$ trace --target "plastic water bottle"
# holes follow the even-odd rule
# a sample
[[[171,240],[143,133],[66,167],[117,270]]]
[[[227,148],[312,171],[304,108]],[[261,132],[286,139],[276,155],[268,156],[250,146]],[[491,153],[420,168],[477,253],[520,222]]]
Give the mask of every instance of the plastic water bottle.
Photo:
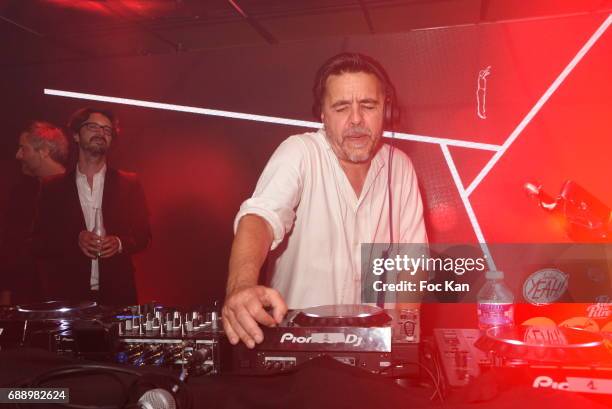
[[[509,326],[514,325],[514,297],[511,291],[503,281],[504,277],[503,271],[487,271],[485,276],[487,281],[478,293],[477,300],[478,322],[479,327],[482,331],[495,326]]]

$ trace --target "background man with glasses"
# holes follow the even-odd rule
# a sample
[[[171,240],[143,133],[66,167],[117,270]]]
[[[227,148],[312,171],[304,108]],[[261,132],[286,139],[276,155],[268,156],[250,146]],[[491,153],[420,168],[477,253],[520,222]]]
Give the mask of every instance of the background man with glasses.
[[[107,154],[112,142],[117,136],[117,124],[114,116],[110,111],[84,108],[75,112],[69,120],[68,128],[78,148],[78,159],[75,169],[68,173],[45,182],[41,190],[38,213],[34,229],[34,252],[40,259],[45,278],[43,288],[46,299],[85,300],[96,300],[104,304],[133,304],[137,302],[133,265],[131,255],[141,251],[149,245],[151,238],[147,207],[144,192],[136,174],[117,170],[107,166]],[[96,209],[101,209],[106,233],[103,238],[93,233]]]

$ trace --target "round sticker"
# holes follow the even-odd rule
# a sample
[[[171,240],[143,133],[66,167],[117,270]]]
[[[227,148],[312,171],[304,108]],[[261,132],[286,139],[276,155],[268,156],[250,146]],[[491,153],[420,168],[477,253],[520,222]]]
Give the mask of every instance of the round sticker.
[[[537,306],[547,305],[556,301],[564,294],[567,289],[569,276],[565,273],[557,269],[547,268],[535,272],[526,279],[523,285],[523,296],[526,301]]]

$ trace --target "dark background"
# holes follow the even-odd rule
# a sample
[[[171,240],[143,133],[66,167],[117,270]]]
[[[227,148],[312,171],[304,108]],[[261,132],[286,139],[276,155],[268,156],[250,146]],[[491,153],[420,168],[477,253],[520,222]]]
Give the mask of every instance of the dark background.
[[[154,245],[136,258],[139,301],[155,300],[173,304],[205,303],[223,297],[234,217],[242,201],[250,195],[269,156],[285,137],[308,129],[273,124],[119,105],[102,104],[42,94],[47,88],[313,121],[310,114],[312,78],[324,59],[342,51],[364,52],[382,61],[395,84],[404,114],[397,130],[406,133],[497,144],[501,145],[609,14],[609,2],[585,2],[579,11],[560,1],[546,9],[521,10],[517,1],[501,15],[498,2],[410,2],[411,14],[395,2],[365,2],[367,14],[352,2],[302,2],[301,15],[278,11],[282,2],[238,2],[251,13],[246,19],[224,2],[213,2],[208,15],[202,14],[200,25],[178,24],[177,10],[186,15],[195,2],[151,1],[80,2],[82,9],[61,1],[39,1],[37,10],[11,1],[2,4],[0,81],[3,131],[0,141],[0,204],[4,205],[20,171],[14,158],[18,135],[29,119],[43,119],[63,126],[72,111],[85,105],[112,107],[120,119],[121,135],[113,144],[110,165],[139,173],[149,202]],[[556,195],[564,181],[572,178],[605,203],[612,205],[610,116],[612,35],[609,28],[570,74],[469,198],[487,242],[569,242],[561,226],[526,197],[522,185],[529,181],[540,181],[548,192]],[[477,241],[438,144],[398,141],[397,145],[413,158],[426,207],[426,221],[430,240],[441,244]],[[462,148],[450,148],[460,175],[466,187],[490,158],[492,152]],[[488,79],[487,120],[476,116],[476,84],[478,71],[492,66]],[[475,9],[476,21],[458,3]],[[140,39],[144,35],[157,37],[157,41]],[[132,7],[152,5],[148,11]]]

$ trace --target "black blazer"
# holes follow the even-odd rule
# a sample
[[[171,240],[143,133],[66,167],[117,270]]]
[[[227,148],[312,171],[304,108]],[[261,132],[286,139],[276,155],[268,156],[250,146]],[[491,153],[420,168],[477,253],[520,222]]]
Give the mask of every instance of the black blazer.
[[[90,289],[91,259],[84,255],[77,244],[80,231],[87,230],[78,195],[75,171],[46,180],[41,187],[33,235],[33,250],[40,263],[40,269],[43,276],[43,291],[45,299],[87,300],[93,298]],[[122,243],[122,252],[105,259],[100,259],[99,270],[100,290],[97,297],[102,304],[116,305],[133,304],[137,302],[134,278],[134,266],[130,255],[143,250],[151,243],[151,233],[149,223],[149,214],[143,190],[136,174],[107,168],[104,185],[102,208],[104,223],[107,235],[117,235]]]

